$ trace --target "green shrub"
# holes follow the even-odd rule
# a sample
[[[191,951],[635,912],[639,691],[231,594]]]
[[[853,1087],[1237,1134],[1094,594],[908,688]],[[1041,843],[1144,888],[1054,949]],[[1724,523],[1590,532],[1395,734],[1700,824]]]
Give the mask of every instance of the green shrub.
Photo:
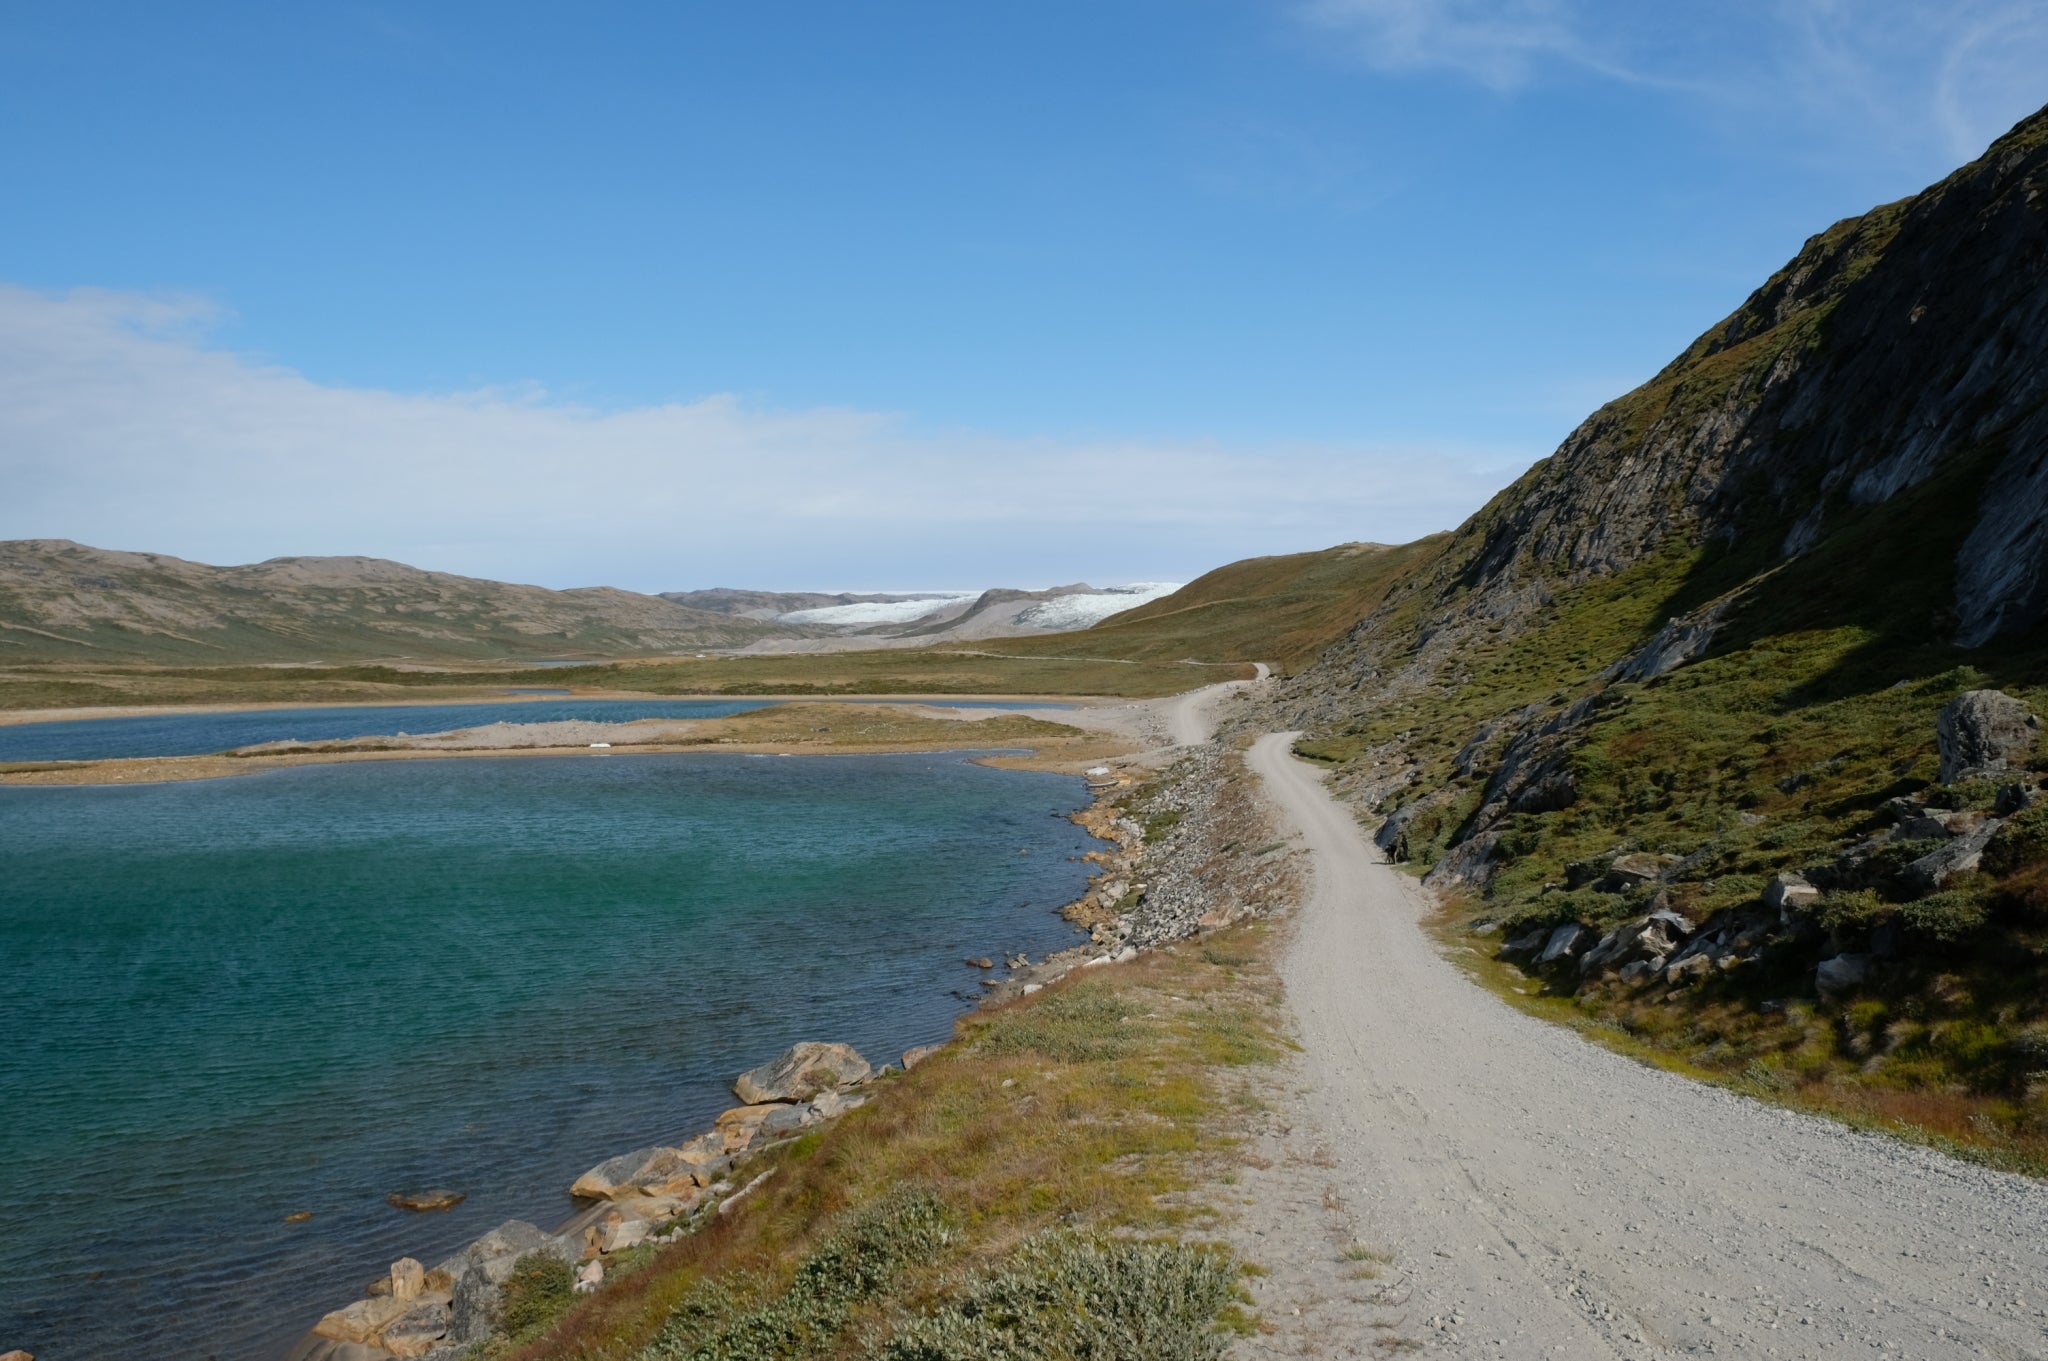
[[[854,1306],[880,1298],[908,1267],[930,1260],[951,1239],[944,1205],[927,1192],[898,1192],[849,1213],[831,1235],[802,1259],[786,1289],[746,1302],[746,1290],[714,1282],[700,1285],[673,1311],[657,1340],[642,1353],[643,1361],[798,1361],[846,1354],[842,1339]]]
[[[1905,904],[1898,909],[1898,920],[1901,927],[1914,936],[1937,943],[1951,943],[1981,928],[1988,918],[1983,900],[1968,892],[1951,889]]]
[[[1182,1245],[1138,1243],[1052,1232],[1027,1241],[1001,1270],[971,1286],[962,1298],[902,1327],[876,1354],[880,1361],[1209,1361],[1222,1355],[1225,1341],[1216,1324],[1234,1299],[1236,1271],[1223,1256]]]
[[[1981,864],[1987,872],[2002,876],[2048,861],[2048,801],[2043,801],[2014,815],[1985,848]]]
[[[1828,892],[1818,903],[1815,917],[1822,927],[1831,932],[1851,932],[1867,930],[1890,918],[1896,910],[1896,906],[1874,891],[1866,890]]]
[[[502,1288],[499,1323],[506,1333],[517,1336],[528,1330],[552,1323],[565,1312],[574,1299],[574,1272],[569,1263],[552,1254],[535,1252],[525,1255],[516,1262]]]

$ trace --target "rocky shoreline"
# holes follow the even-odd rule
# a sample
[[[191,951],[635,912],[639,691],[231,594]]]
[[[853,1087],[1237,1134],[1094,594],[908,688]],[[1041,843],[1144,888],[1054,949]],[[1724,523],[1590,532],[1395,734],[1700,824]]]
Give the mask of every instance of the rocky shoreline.
[[[710,1129],[676,1146],[650,1146],[607,1158],[567,1188],[584,1206],[550,1231],[522,1219],[502,1224],[430,1268],[410,1256],[397,1261],[356,1300],[326,1314],[292,1349],[286,1361],[385,1361],[394,1357],[454,1361],[498,1332],[508,1284],[517,1272],[550,1262],[574,1272],[577,1292],[600,1289],[607,1274],[653,1245],[671,1243],[730,1214],[773,1173],[760,1168],[762,1155],[867,1103],[877,1085],[922,1061],[942,1046],[917,1047],[878,1069],[844,1043],[806,1042],[734,1080],[738,1105],[719,1115]],[[1004,976],[984,978],[984,1008],[1029,996],[1073,972],[1131,960],[1137,953],[1228,925],[1278,899],[1284,858],[1241,857],[1251,873],[1222,873],[1202,851],[1235,811],[1226,763],[1237,757],[1212,745],[1196,749],[1149,785],[1142,762],[1122,762],[1088,772],[1093,801],[1071,819],[1109,846],[1084,857],[1099,868],[1082,897],[1061,910],[1090,940],[1035,962],[1020,954],[1006,959]],[[993,969],[995,960],[968,960],[967,964]]]

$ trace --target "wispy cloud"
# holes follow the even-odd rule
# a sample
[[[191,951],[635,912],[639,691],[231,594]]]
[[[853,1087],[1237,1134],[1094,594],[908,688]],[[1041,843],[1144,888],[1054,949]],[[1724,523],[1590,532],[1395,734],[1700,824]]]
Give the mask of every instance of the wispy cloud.
[[[57,295],[0,286],[0,539],[54,536],[229,562],[296,553],[372,553],[444,569],[563,585],[605,582],[649,589],[712,585],[910,585],[1178,577],[1245,554],[1299,549],[1360,538],[1405,539],[1454,524],[1538,452],[1367,445],[1232,446],[1144,441],[1025,439],[923,429],[900,415],[845,409],[766,410],[728,395],[628,410],[600,411],[520,388],[420,395],[329,385],[207,345],[211,302],[91,290]]]
[[[1341,40],[1352,57],[1382,72],[1449,74],[1507,94],[1547,80],[1587,77],[1644,86],[1775,121],[1791,118],[1833,135],[1874,143],[1936,144],[1946,159],[1965,158],[2048,99],[2048,9],[2027,0],[1736,0],[1707,6],[1643,5],[1631,0],[1304,0],[1292,10],[1299,25]]]

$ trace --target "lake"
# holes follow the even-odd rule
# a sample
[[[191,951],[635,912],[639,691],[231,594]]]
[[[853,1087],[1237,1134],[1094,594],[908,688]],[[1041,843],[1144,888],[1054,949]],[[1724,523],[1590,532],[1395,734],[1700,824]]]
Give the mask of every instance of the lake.
[[[963,958],[1024,948],[1035,957],[1082,939],[1055,912],[1084,889],[1093,840],[1064,817],[1087,800],[1079,779],[974,766],[963,753],[783,758],[712,754],[624,754],[586,759],[419,760],[297,767],[219,781],[0,790],[0,1112],[0,1341],[49,1357],[268,1358],[402,1254],[432,1262],[511,1216],[550,1225],[569,1215],[568,1182],[604,1156],[707,1128],[733,1076],[802,1039],[846,1040],[878,1063],[943,1036],[979,990]],[[445,1185],[470,1196],[451,1214],[413,1217],[385,1205],[387,1191]]]

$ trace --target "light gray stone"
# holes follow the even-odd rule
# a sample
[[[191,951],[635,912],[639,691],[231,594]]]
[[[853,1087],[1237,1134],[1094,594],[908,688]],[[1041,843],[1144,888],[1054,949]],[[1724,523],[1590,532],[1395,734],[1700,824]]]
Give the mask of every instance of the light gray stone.
[[[2039,721],[2025,703],[2001,691],[1988,689],[1965,692],[1943,708],[1937,717],[1936,734],[1940,757],[1939,779],[1945,784],[1985,775],[2010,771],[2022,765],[2038,734]]]
[[[803,1042],[791,1047],[774,1061],[743,1074],[732,1085],[741,1102],[752,1105],[770,1102],[806,1101],[822,1091],[843,1089],[867,1080],[873,1074],[869,1063],[852,1047],[839,1043]]]

